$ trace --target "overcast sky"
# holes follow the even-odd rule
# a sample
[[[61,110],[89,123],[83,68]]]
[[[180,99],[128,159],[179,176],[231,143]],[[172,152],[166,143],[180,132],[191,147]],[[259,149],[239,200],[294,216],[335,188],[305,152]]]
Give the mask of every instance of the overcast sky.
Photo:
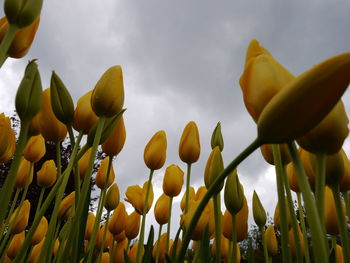
[[[8,59],[0,71],[0,112],[11,114],[14,108],[14,96],[28,60],[37,57],[44,88],[48,87],[52,69],[61,77],[75,100],[93,88],[103,72],[113,65],[121,65],[123,69],[126,111],[124,115],[127,134],[126,145],[114,165],[122,199],[128,185],[141,184],[147,180],[149,172],[143,162],[144,147],[156,131],[165,129],[168,141],[167,160],[164,168],[156,172],[153,180],[156,196],[160,196],[164,169],[171,164],[179,164],[185,172],[186,167],[178,157],[178,145],[184,126],[193,119],[198,125],[202,148],[200,161],[193,165],[191,183],[196,187],[202,185],[204,167],[210,152],[210,136],[217,122],[221,121],[225,145],[223,154],[226,165],[256,137],[256,126],[245,109],[238,81],[243,69],[246,49],[251,39],[256,39],[273,54],[275,58],[292,73],[297,75],[330,56],[349,51],[350,1],[345,1],[263,1],[152,1],[103,0],[99,1],[75,0],[44,1],[39,29],[31,49],[25,59],[19,60]],[[266,210],[273,215],[277,194],[275,187],[274,168],[265,163],[258,151],[237,168],[250,206],[253,189],[257,191]],[[350,96],[348,91],[343,99],[348,113],[350,112]],[[178,202],[182,197],[175,199],[175,214],[179,213]],[[178,218],[173,218],[173,232],[177,227]],[[349,142],[344,145],[349,155]]]

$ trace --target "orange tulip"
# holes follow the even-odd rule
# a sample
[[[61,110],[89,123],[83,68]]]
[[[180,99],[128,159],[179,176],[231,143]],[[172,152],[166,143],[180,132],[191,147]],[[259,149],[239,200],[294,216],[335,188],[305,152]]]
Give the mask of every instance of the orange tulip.
[[[128,215],[126,211],[124,203],[120,202],[116,209],[114,211],[112,216],[109,221],[108,227],[110,232],[115,235],[117,235],[125,230],[128,218]]]
[[[128,214],[128,218],[126,222],[125,230],[125,234],[128,239],[131,240],[137,237],[138,234],[140,229],[140,214],[135,211],[129,215]]]
[[[75,197],[75,191],[73,191],[62,200],[59,206],[57,217],[67,219],[70,215],[71,217],[71,208],[73,204]]]
[[[35,245],[41,242],[41,241],[45,236],[48,230],[48,223],[47,219],[43,215],[39,224],[32,237],[31,242],[32,245]]]
[[[7,256],[13,260],[17,255],[19,251],[20,250],[25,238],[25,231],[20,232],[20,233],[13,236],[12,240],[11,240],[6,252]]]
[[[11,234],[17,234],[23,231],[24,231],[28,224],[29,216],[31,205],[29,201],[27,200],[25,200],[22,204],[22,206],[21,207],[17,207],[10,217],[9,223]],[[18,209],[20,209],[17,218],[16,216]],[[16,217],[16,221],[14,221],[15,219]]]

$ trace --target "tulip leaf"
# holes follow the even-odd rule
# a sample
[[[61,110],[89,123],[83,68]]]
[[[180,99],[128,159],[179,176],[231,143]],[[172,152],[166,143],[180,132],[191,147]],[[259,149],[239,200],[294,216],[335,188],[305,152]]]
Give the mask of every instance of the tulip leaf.
[[[151,263],[152,261],[152,252],[153,248],[154,234],[154,229],[152,224],[150,230],[147,243],[145,248],[145,252],[142,261],[142,263]]]
[[[201,244],[199,250],[200,248],[200,262],[206,263],[210,263],[210,246],[209,233],[209,229],[208,224],[205,228],[203,233],[202,236]]]
[[[171,257],[172,260],[175,260],[176,256],[176,253],[179,239],[180,233],[182,229],[182,224],[177,231],[175,238],[173,247]]]

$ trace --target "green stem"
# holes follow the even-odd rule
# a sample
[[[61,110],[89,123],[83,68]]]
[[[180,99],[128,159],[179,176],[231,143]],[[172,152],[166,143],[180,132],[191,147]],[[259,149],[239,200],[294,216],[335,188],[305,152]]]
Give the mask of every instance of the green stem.
[[[41,207],[42,202],[45,190],[45,188],[41,188],[39,197],[37,205],[35,214],[34,218],[36,218],[36,216],[38,213]]]
[[[141,262],[141,255],[144,242],[144,234],[145,228],[146,216],[148,208],[148,202],[151,184],[154,171],[155,170],[150,170],[150,173],[148,183],[147,185],[146,196],[143,211],[142,218],[142,222],[141,229],[137,251],[136,262],[139,263]]]
[[[296,148],[295,143],[288,143],[289,150],[292,158],[294,167],[296,171],[297,181],[303,197],[305,206],[307,213],[308,224],[310,228],[311,234],[311,239],[313,244],[313,248],[316,261],[321,263],[328,261],[328,252],[326,246],[325,235],[323,235],[323,228],[320,221],[317,210],[315,200],[313,195],[306,175]]]
[[[264,227],[259,227],[259,229],[260,231],[263,244],[264,255],[265,263],[269,263],[269,258],[267,248],[265,234]]]
[[[350,216],[350,205],[348,193],[347,191],[343,191],[342,193],[346,208],[346,214],[349,218]]]
[[[170,234],[171,217],[172,208],[173,198],[174,197],[170,197],[169,202],[168,220],[167,228],[167,232],[166,247],[166,253],[170,252],[169,251]]]
[[[8,56],[7,52],[14,38],[16,33],[19,29],[17,26],[13,24],[9,24],[9,27],[4,38],[1,42],[0,49],[0,68],[6,60]]]
[[[185,205],[184,214],[187,213],[188,209],[189,197],[190,181],[191,169],[191,165],[193,164],[189,163],[187,165],[187,171],[186,184],[185,201]]]
[[[104,230],[102,242],[100,251],[99,252],[97,259],[98,259],[97,262],[100,262],[101,257],[104,250],[104,245],[106,238],[108,227],[109,220],[110,214],[111,211],[109,209],[107,212],[107,217]]]
[[[216,256],[215,261],[216,263],[220,263],[221,261],[221,234],[222,230],[221,225],[221,219],[222,217],[220,203],[220,191],[219,193],[214,195],[213,197],[214,207],[214,213],[215,225],[215,229],[216,249]]]
[[[332,240],[331,238],[332,244],[332,248],[334,252],[335,256],[335,262],[339,262],[337,260],[336,247],[337,243],[336,238],[336,236],[332,235]]]
[[[285,205],[286,204],[285,199],[284,187],[282,177],[283,170],[284,170],[281,157],[279,146],[273,143],[272,147],[274,159],[275,168],[276,172],[276,178],[278,198],[278,205],[280,213],[280,220],[281,236],[282,250],[282,254],[283,262],[287,262],[291,263],[291,255],[289,247],[288,223],[287,215],[287,211]]]
[[[115,235],[113,235],[111,248],[110,249],[110,259],[109,263],[113,263],[114,261],[114,257],[115,251],[114,252],[115,247],[114,249],[115,245]]]
[[[305,259],[306,263],[310,263],[310,255],[308,241],[308,237],[307,235],[303,210],[300,192],[297,192],[298,208],[300,221],[302,230],[304,243],[304,247]]]
[[[156,240],[158,240],[157,244],[156,253],[156,263],[158,263],[159,259],[159,255],[160,241],[161,233],[163,224],[160,224],[159,229],[158,235],[158,239]]]
[[[9,220],[12,213],[17,202],[19,195],[19,194],[21,190],[20,188],[17,188],[15,194],[15,195],[12,202],[11,207],[9,211],[8,216],[7,216],[4,224],[2,224],[0,232],[0,237],[4,236],[3,235],[3,232],[5,228],[6,225],[8,225]]]
[[[236,263],[237,262],[236,258],[237,260],[237,239],[236,222],[236,215],[231,215],[232,217],[232,249],[232,255],[231,253],[232,262]]]
[[[232,263],[232,256],[231,258],[233,247],[233,242],[231,239],[229,242],[228,258],[228,263]]]
[[[71,146],[73,148],[75,144],[75,140],[73,130],[71,125],[66,125],[68,132],[70,140]],[[81,130],[80,132],[82,132]]]
[[[337,213],[338,221],[338,225],[343,249],[343,253],[344,261],[346,262],[350,262],[349,240],[348,237],[347,229],[347,225],[345,219],[341,202],[339,187],[339,185],[331,187],[333,194],[334,199]]]
[[[189,243],[190,242],[192,233],[201,214],[206,205],[210,199],[217,191],[218,186],[223,183],[225,179],[240,163],[260,146],[261,142],[257,139],[256,139],[228,165],[214,181],[200,202],[195,212],[188,228],[184,237],[180,252],[179,251],[179,256],[176,262],[181,263],[184,261],[185,254]]]
[[[326,155],[324,154],[317,154],[316,157],[316,182],[315,197],[317,209],[319,213],[319,215],[320,221],[322,226],[324,226],[324,190],[326,178]],[[323,234],[325,235],[325,228],[323,228],[324,230]]]

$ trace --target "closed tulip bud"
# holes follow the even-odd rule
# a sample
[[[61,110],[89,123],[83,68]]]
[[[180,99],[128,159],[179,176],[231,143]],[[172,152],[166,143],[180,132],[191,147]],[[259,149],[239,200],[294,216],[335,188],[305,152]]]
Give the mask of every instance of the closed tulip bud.
[[[106,225],[104,224],[103,226],[98,229],[96,240],[96,246],[98,250],[101,250],[102,248],[103,237],[104,235]],[[106,248],[111,246],[113,240],[113,236],[107,229],[106,233],[106,237],[104,243],[103,248]]]
[[[52,160],[48,160],[44,162],[41,168],[37,173],[37,183],[40,187],[47,188],[51,187],[56,181],[57,177],[57,172],[55,162]]]
[[[291,251],[291,254],[294,259],[296,258],[297,252],[296,246],[297,246],[295,238],[293,229],[290,229],[289,232],[289,243]],[[304,241],[302,233],[298,224],[297,225],[297,229],[300,242],[300,248],[302,256],[304,256]]]
[[[163,182],[163,191],[167,196],[174,197],[180,194],[184,181],[184,173],[179,166],[173,164],[166,168],[164,177]]]
[[[208,189],[215,180],[221,173],[224,169],[224,166],[222,156],[219,147],[215,147],[212,151],[208,159],[206,164],[204,178],[205,184],[207,188]],[[224,184],[223,183],[216,189],[216,193],[220,192]]]
[[[262,154],[266,162],[267,162],[272,165],[274,165],[274,158],[272,150],[272,145],[270,144],[265,144],[260,147],[260,149]],[[288,148],[286,144],[280,144],[279,147],[281,155],[282,163],[284,165],[286,165],[291,162],[291,156],[290,156]]]
[[[288,83],[295,77],[277,61],[274,58],[264,47],[260,46],[259,42],[255,40],[252,40],[247,49],[245,69],[239,81],[243,94],[244,103],[248,111],[256,123],[258,120],[260,115],[264,108],[273,97]]]
[[[113,184],[108,190],[106,196],[106,200],[104,206],[106,209],[106,210],[110,211],[116,209],[118,205],[120,200],[119,189],[117,185],[118,184]]]
[[[211,141],[211,148],[214,149],[217,145],[222,153],[224,146],[224,142],[223,137],[221,131],[221,124],[219,121],[218,123],[214,130],[212,134]]]
[[[100,263],[109,263],[110,261],[110,257],[109,252],[104,252],[103,254],[102,252],[101,258],[99,262]]]
[[[89,148],[83,155],[79,160],[78,162],[79,172],[80,177],[82,180],[85,176],[87,169],[88,164],[91,156],[92,148]]]
[[[102,145],[102,150],[109,156],[114,156],[119,154],[123,148],[125,143],[126,137],[126,132],[124,124],[124,120],[123,117],[120,117],[116,124],[116,125],[111,134],[106,141]]]
[[[181,160],[186,163],[189,164],[193,163],[198,161],[200,154],[200,139],[199,135],[198,128],[195,122],[191,121],[186,126],[183,131],[180,141],[179,148],[179,155]]]
[[[32,252],[29,258],[29,263],[34,263],[38,262],[43,246],[45,242],[45,237],[41,242],[33,247]]]
[[[84,238],[87,240],[90,240],[92,234],[93,228],[95,221],[95,216],[94,214],[90,212],[88,215],[86,223]]]
[[[293,163],[289,163],[286,168],[287,178],[288,176],[289,185],[291,190],[297,193],[301,192],[300,191],[296,176],[296,172],[294,168]]]
[[[342,177],[339,185],[341,193],[342,192],[344,192],[350,190],[350,162],[344,150],[341,150],[341,154],[343,159],[344,173],[343,177]]]
[[[126,233],[125,235],[125,230],[119,233],[120,234],[115,235],[115,240],[118,242],[122,242],[123,240],[127,240]]]
[[[128,215],[126,211],[124,203],[120,202],[116,209],[114,211],[112,216],[109,221],[108,226],[109,230],[112,234],[117,235],[125,230],[126,224],[128,219]]]
[[[168,223],[168,219],[169,209],[172,209],[169,207],[170,203],[170,197],[164,194],[162,194],[158,199],[155,205],[154,210],[154,216],[159,225],[167,224]]]
[[[254,189],[252,205],[253,207],[253,215],[255,223],[260,227],[264,227],[266,223],[266,213],[264,208],[258,196]]]
[[[36,135],[38,136],[34,136],[29,139],[23,153],[25,159],[31,162],[35,163],[39,161],[45,154],[46,150],[44,137],[40,135]]]
[[[162,130],[154,134],[153,136],[146,146],[144,152],[144,161],[147,167],[152,170],[156,170],[162,168],[165,162],[166,158],[167,141],[165,132]]]
[[[77,102],[77,106],[74,112],[73,125],[74,129],[78,131],[82,131],[84,134],[88,134],[90,129],[97,123],[99,119],[92,109],[90,101],[91,101],[91,96],[93,91],[91,90],[81,97]]]
[[[336,257],[337,263],[341,263],[345,262],[345,260],[343,256],[343,248],[339,245],[337,243],[336,248],[335,254],[336,252]]]
[[[276,236],[274,228],[272,225],[269,225],[265,231],[265,236],[267,249],[269,254],[272,255],[276,255],[278,252],[278,245]]]
[[[157,253],[158,245],[159,247],[158,262],[162,263],[165,262],[166,262],[166,255],[168,252],[167,250],[166,252],[166,247],[167,233],[163,233],[160,237],[160,239],[156,241],[155,245],[153,246],[152,255],[154,260],[156,261]]]
[[[25,238],[25,231],[22,231],[22,232],[13,236],[12,240],[11,240],[6,252],[7,256],[13,260],[17,255],[19,251],[20,250]]]
[[[139,242],[136,242],[132,247],[129,252],[128,254],[129,260],[130,258],[131,263],[137,263],[136,259],[137,253]],[[141,252],[141,259],[143,256],[144,252],[144,248],[142,245]]]
[[[33,169],[30,169],[31,163],[22,157],[20,163],[17,173],[15,183],[15,187],[18,188],[25,188],[27,182],[28,180],[28,185],[31,184],[33,177]]]
[[[130,240],[136,238],[139,232],[140,226],[140,214],[135,211],[128,215],[128,218],[126,222],[125,233],[126,237]]]
[[[277,202],[274,213],[274,223],[275,225],[279,230],[280,226],[280,210],[279,203]],[[288,228],[291,228],[291,217],[289,209],[286,209],[287,217]],[[285,207],[288,208],[288,202],[286,198],[285,201]]]
[[[19,28],[22,28],[27,26],[33,23],[39,16],[41,11],[42,5],[43,0],[32,0],[28,1],[14,0],[5,0],[4,5],[4,11],[6,15],[6,16],[10,23],[15,25]]]
[[[297,140],[298,144],[303,148],[312,153],[334,154],[340,150],[349,132],[348,125],[349,121],[346,114],[343,102],[340,100],[322,121],[318,124],[312,129],[304,135]]]
[[[189,192],[189,200],[193,200],[195,197],[195,191],[193,187],[191,186],[190,185]],[[185,208],[185,206],[186,192],[185,194],[184,192],[183,198],[181,200],[180,207],[183,212]]]
[[[237,174],[237,170],[234,170],[228,175],[225,186],[224,193],[224,200],[226,208],[232,215],[237,214],[242,208],[244,204],[244,191],[242,186],[239,181],[238,175]]]
[[[229,255],[229,243],[230,241],[225,236],[221,235],[221,241],[220,254],[220,258],[224,259],[225,262],[227,262],[229,257],[232,255]],[[216,244],[217,242],[215,238],[213,244],[211,251],[214,257],[216,257]]]
[[[291,81],[278,93],[271,99],[262,112],[258,121],[258,136],[259,140],[265,143],[285,143],[298,138],[316,126],[332,109],[337,103],[347,88],[350,81],[350,76],[348,73],[350,70],[350,53],[344,53],[326,60],[300,75]]]
[[[11,128],[8,140],[7,148],[5,152],[3,152],[0,156],[0,163],[6,163],[11,160],[14,154],[16,145],[16,138],[15,133],[12,128]]]
[[[331,189],[327,186],[325,188],[325,194],[324,201],[325,199],[324,208],[324,220],[326,231],[327,234],[336,235],[340,234],[339,233],[339,229],[338,218],[335,205],[334,197]],[[344,205],[342,202],[343,207],[344,209]]]
[[[91,99],[91,105],[93,110],[97,116],[102,116],[111,117],[116,114],[122,109],[124,102],[124,96],[123,79],[122,70],[120,66],[112,66],[102,75],[100,79],[97,83],[93,91]]]
[[[341,151],[331,155],[327,155],[326,160],[326,169],[325,174],[326,172],[326,184],[330,186],[334,186],[339,184],[344,174],[344,163]]]
[[[128,249],[127,248],[128,240],[126,239],[123,240],[117,243],[113,250],[113,259],[112,263],[123,263],[125,262],[124,257],[124,250]],[[128,251],[125,252],[128,253]]]
[[[110,157],[105,157],[102,161],[100,166],[97,172],[96,177],[96,184],[100,189],[107,188],[114,182],[115,176],[114,170],[113,168],[113,164],[111,164],[109,174],[107,176]],[[108,180],[107,182],[107,178],[108,176]]]
[[[38,66],[34,60],[28,62],[25,72],[18,89],[16,94],[15,103],[16,110],[19,117],[22,121],[30,121],[39,111],[42,104],[42,88],[40,74],[38,70]]]
[[[5,117],[4,113],[1,113],[0,116],[0,161],[1,163],[5,163],[9,161],[13,156],[15,148],[16,143],[16,139],[15,134],[12,128],[11,127],[11,121],[9,117]]]
[[[17,234],[25,230],[25,229],[28,224],[29,215],[31,206],[29,201],[27,200],[25,200],[22,204],[22,206],[21,207],[17,207],[10,217],[9,222],[9,223],[11,234]],[[17,218],[16,216],[18,209],[20,209]]]
[[[142,189],[139,185],[130,186],[128,187],[126,193],[125,193],[127,198],[124,200],[131,204],[139,214],[143,214],[144,206],[146,202],[146,194],[148,183],[149,182],[145,182]],[[147,201],[147,212],[149,211],[152,205],[154,196],[152,183],[150,187],[149,197]]]
[[[199,201],[202,200],[202,199],[207,192],[207,188],[204,186],[200,186],[197,190],[195,194],[194,199],[195,201]]]
[[[72,207],[75,197],[75,191],[73,191],[62,200],[59,206],[57,217],[60,219],[62,218],[67,219],[70,215],[71,210],[69,209]]]
[[[50,93],[52,108],[54,113],[58,120],[67,125],[71,125],[74,115],[74,105],[73,101],[69,92],[62,81],[57,74],[53,71],[51,76],[50,89],[51,95]]]
[[[46,89],[43,93],[43,100],[40,112],[40,129],[41,133],[45,139],[46,140],[48,141],[59,142],[65,139],[67,132],[67,130],[66,125],[59,121],[54,114],[52,109],[50,95],[50,89]]]
[[[28,131],[28,136],[35,136],[40,134],[40,112],[38,112],[31,120],[29,124]]]
[[[41,219],[41,220],[31,239],[31,244],[34,245],[35,245],[41,242],[41,241],[45,236],[48,230],[48,222],[44,215]]]

